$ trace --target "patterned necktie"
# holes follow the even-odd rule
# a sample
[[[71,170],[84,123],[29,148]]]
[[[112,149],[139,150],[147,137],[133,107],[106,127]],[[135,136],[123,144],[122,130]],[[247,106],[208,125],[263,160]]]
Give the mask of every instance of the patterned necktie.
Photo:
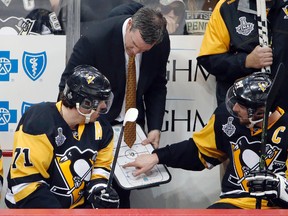
[[[129,57],[128,67],[128,71],[126,83],[126,97],[125,112],[130,108],[136,108],[136,71],[135,60],[135,56],[130,56],[132,57]],[[134,143],[136,139],[136,122],[126,122],[124,130],[124,140],[127,145],[131,148]]]

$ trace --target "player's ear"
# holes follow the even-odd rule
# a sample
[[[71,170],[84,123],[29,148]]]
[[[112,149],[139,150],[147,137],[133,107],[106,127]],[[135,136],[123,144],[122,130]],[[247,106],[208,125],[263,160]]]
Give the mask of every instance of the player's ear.
[[[132,19],[129,19],[127,25],[127,30],[130,31],[132,30],[132,21],[133,23]]]

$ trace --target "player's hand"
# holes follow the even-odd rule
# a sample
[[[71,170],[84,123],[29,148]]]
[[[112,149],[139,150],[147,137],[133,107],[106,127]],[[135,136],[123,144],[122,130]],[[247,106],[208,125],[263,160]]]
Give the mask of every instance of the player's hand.
[[[94,188],[91,194],[87,198],[90,202],[93,208],[118,208],[119,206],[119,197],[116,191],[112,188],[110,188],[107,190],[106,186],[100,185],[102,186],[96,187]]]
[[[139,175],[147,172],[151,170],[159,161],[157,154],[141,154],[143,155],[139,155],[135,160],[135,161],[128,163],[124,165],[123,164],[123,168],[131,167],[135,167],[136,169],[133,173],[134,176],[139,176]]]
[[[152,144],[155,149],[158,149],[159,148],[160,136],[161,134],[159,130],[152,130],[148,133],[147,138],[148,139],[143,140],[142,143],[143,145]]]
[[[249,187],[249,192],[251,196],[255,197],[271,199],[277,198],[278,196],[279,180],[275,174],[271,172],[267,171],[253,171],[248,174],[246,178],[247,182],[247,186]]]
[[[254,49],[251,53],[247,55],[245,65],[246,68],[251,68],[260,69],[264,67],[271,66],[273,62],[273,57],[272,48],[267,46],[260,47],[262,46],[259,45],[254,48]]]
[[[272,173],[268,171],[260,172],[261,171],[256,171],[249,174],[246,178],[246,180],[248,180],[247,186],[249,187],[249,191],[251,196],[269,199],[271,201],[277,205],[281,207],[286,208],[288,207],[288,182],[285,176],[285,173]]]

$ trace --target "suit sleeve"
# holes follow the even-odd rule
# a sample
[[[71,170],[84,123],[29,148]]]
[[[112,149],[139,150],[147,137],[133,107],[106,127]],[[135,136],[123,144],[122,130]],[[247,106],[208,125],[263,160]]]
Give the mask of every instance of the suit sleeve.
[[[93,51],[93,45],[86,36],[82,36],[77,42],[74,47],[71,55],[63,73],[62,73],[59,85],[59,90],[61,93],[64,89],[66,81],[70,75],[72,75],[74,67],[75,67],[82,64],[93,65],[92,55]]]
[[[146,115],[147,119],[148,131],[156,129],[161,130],[163,122],[163,116],[164,118],[166,100],[167,90],[166,84],[167,84],[166,74],[167,70],[166,68],[170,51],[170,41],[169,36],[167,30],[162,42],[158,45],[157,62],[158,68],[157,75],[147,91],[144,95],[144,99],[146,107]]]

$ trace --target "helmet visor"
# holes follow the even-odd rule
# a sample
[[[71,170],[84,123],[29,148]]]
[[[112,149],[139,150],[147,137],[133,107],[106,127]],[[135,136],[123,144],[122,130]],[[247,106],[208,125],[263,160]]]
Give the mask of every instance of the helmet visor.
[[[107,100],[102,100],[86,98],[81,102],[80,106],[85,109],[89,110],[93,110],[92,109],[99,112],[100,114],[104,114],[108,113],[112,105],[114,96],[112,92],[110,92],[110,94]],[[99,106],[99,110],[98,108]]]
[[[228,90],[226,94],[225,102],[226,106],[226,107],[229,113],[233,116],[238,118],[238,117],[237,113],[233,111],[233,108],[238,101],[237,100],[236,94],[235,91],[234,86],[231,86]]]

